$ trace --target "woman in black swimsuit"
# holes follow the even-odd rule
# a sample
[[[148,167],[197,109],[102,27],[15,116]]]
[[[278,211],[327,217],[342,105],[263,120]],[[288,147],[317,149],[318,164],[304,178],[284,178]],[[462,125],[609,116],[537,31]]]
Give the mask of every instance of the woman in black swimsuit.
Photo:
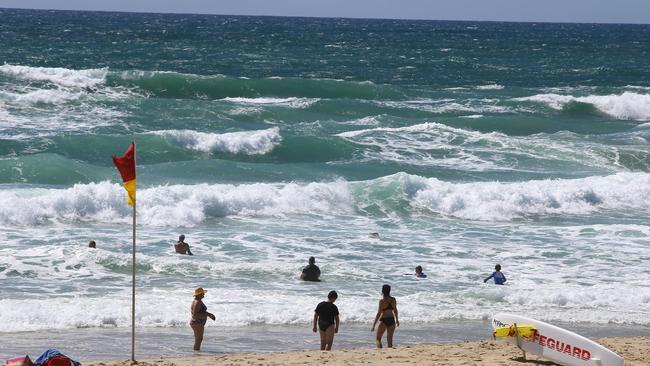
[[[194,293],[194,300],[191,306],[191,318],[190,325],[193,330],[195,339],[194,346],[194,351],[199,351],[202,343],[205,325],[208,317],[215,321],[215,316],[211,313],[207,311],[207,306],[201,301],[207,291],[202,288],[197,288]]]
[[[391,287],[386,284],[382,286],[382,298],[379,302],[378,311],[373,323],[372,330],[374,332],[376,323],[380,321],[377,327],[376,338],[376,342],[377,348],[382,348],[381,340],[385,331],[387,331],[387,343],[389,348],[393,348],[393,336],[396,326],[399,326],[398,313],[396,303],[396,299],[390,295]]]

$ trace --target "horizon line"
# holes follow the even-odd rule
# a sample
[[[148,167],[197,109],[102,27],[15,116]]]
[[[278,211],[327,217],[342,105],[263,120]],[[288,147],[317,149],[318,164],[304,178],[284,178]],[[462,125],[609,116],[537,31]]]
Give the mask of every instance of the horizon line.
[[[575,21],[540,21],[524,20],[520,21],[516,20],[487,20],[465,19],[439,19],[417,18],[400,18],[366,17],[342,16],[323,16],[301,15],[272,15],[234,14],[208,13],[161,11],[139,11],[117,10],[99,10],[77,9],[32,8],[7,7],[0,7],[0,11],[5,10],[47,11],[50,12],[77,12],[100,13],[148,14],[169,15],[193,15],[216,16],[251,17],[290,18],[323,19],[339,19],[362,20],[390,20],[432,22],[471,22],[494,23],[555,24],[573,24],[596,25],[650,25],[650,23],[618,22],[597,22]]]

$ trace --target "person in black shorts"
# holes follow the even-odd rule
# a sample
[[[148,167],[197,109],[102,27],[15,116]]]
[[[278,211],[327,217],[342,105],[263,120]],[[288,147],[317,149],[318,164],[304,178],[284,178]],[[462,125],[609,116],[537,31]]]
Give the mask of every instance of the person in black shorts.
[[[387,284],[382,285],[382,298],[379,302],[378,310],[375,318],[373,324],[371,331],[375,332],[375,325],[377,325],[376,340],[377,348],[382,348],[381,340],[385,331],[387,333],[387,343],[389,348],[393,348],[393,335],[396,328],[400,324],[398,318],[398,312],[395,298],[390,295],[391,287]]]
[[[321,350],[331,350],[332,345],[335,333],[338,333],[340,320],[339,319],[339,312],[337,307],[334,303],[338,296],[337,291],[330,291],[328,294],[328,301],[324,301],[318,304],[315,310],[313,321],[313,332],[317,332],[317,325],[319,330],[321,343]]]

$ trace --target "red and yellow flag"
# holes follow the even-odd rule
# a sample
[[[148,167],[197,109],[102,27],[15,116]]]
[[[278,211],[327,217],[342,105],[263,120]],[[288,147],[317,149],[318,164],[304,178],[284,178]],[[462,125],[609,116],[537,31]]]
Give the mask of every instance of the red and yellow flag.
[[[126,189],[128,197],[128,204],[132,206],[135,204],[136,192],[135,146],[135,142],[133,140],[129,147],[124,154],[120,157],[113,156],[112,158],[115,166],[116,166],[122,178],[124,187]]]

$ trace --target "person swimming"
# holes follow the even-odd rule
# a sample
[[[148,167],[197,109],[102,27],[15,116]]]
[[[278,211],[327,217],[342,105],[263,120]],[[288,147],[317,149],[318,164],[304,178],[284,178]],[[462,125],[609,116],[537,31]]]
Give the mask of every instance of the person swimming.
[[[180,254],[184,254],[193,255],[188,244],[185,241],[184,243],[185,235],[180,235],[178,240],[176,244],[174,245],[175,251],[176,253]]]
[[[89,241],[88,247],[91,248],[96,248],[96,242],[94,240],[90,240],[92,241]]]
[[[415,276],[419,278],[425,278],[428,276],[422,272],[422,267],[419,265],[415,267]]]
[[[302,269],[302,272],[300,278],[305,281],[309,281],[318,282],[321,280],[319,278],[321,273],[319,267],[315,265],[315,259],[313,256],[309,258],[308,262],[309,264]]]
[[[484,283],[486,283],[489,279],[493,278],[496,285],[504,285],[504,284],[507,280],[505,276],[501,271],[501,266],[502,265],[498,264],[495,266],[495,270],[488,278],[484,279]]]

